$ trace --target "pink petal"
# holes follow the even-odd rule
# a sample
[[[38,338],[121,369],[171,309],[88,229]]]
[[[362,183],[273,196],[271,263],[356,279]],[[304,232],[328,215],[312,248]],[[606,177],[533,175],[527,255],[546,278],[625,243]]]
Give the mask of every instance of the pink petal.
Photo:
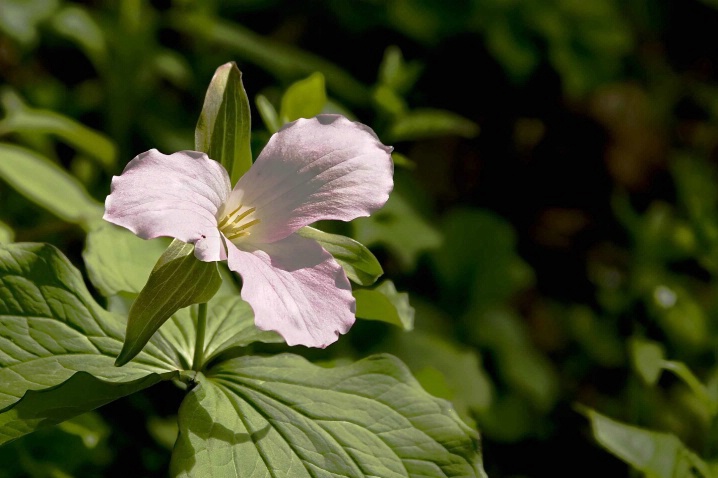
[[[243,251],[227,240],[229,268],[242,276],[243,284],[241,292],[242,298],[250,304],[255,313],[255,323],[259,329],[276,331],[285,339],[288,345],[300,345],[323,348],[336,341],[339,335],[347,332],[355,321],[355,303],[346,274],[329,253],[315,241],[294,234],[284,239],[270,244],[263,244],[261,249],[243,246]]]
[[[311,119],[301,119],[285,126],[272,137],[249,171],[238,181],[224,210],[231,211],[240,204],[256,208],[256,216],[262,221],[252,228],[252,242],[271,242],[284,238],[300,228],[320,220],[335,219],[347,221],[370,214],[384,205],[393,186],[393,165],[390,154],[393,148],[383,145],[369,127],[337,115],[321,115]]]
[[[144,239],[167,236],[195,244],[195,255],[203,261],[215,261],[227,258],[215,215],[229,195],[231,186],[227,172],[218,162],[209,159],[204,153],[192,151],[182,151],[167,156],[153,149],[135,157],[130,161],[121,175],[112,178],[111,193],[106,199],[104,220],[125,227]]]

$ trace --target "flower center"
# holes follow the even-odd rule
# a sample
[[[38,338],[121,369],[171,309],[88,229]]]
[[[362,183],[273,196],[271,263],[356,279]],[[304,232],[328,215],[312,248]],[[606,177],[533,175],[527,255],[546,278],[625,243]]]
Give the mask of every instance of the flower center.
[[[231,240],[250,235],[249,229],[256,224],[260,223],[260,219],[253,219],[252,216],[256,209],[255,207],[247,208],[241,204],[238,207],[228,214],[223,217],[218,223],[218,227],[229,241]]]

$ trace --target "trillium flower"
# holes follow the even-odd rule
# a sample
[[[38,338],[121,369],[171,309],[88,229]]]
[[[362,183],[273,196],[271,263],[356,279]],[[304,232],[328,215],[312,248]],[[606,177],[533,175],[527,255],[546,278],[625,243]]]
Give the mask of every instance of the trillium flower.
[[[355,303],[347,277],[342,268],[318,242],[297,235],[299,229],[320,220],[348,220],[367,215],[385,205],[393,185],[392,148],[382,144],[370,128],[337,115],[321,115],[311,119],[302,119],[286,125],[272,137],[255,162],[232,189],[228,173],[222,165],[201,152],[181,151],[167,156],[154,149],[137,156],[129,162],[122,174],[112,178],[111,193],[107,198],[104,219],[127,229],[145,239],[167,236],[195,245],[195,256],[203,262],[227,261],[230,269],[243,277],[241,297],[251,305],[258,329],[277,331],[290,344],[324,348],[350,329],[355,320]]]

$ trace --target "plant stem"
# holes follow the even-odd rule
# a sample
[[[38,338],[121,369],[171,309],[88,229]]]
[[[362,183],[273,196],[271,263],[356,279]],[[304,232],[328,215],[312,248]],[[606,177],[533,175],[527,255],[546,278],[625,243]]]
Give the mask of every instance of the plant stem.
[[[207,307],[207,303],[202,303],[198,305],[197,333],[193,360],[192,369],[196,371],[200,371],[204,358],[204,345],[206,325]]]

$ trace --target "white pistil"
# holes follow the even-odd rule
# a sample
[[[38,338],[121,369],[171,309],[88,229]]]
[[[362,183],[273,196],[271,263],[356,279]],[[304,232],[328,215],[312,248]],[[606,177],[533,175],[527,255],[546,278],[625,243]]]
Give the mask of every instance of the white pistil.
[[[246,218],[254,212],[255,212],[256,208],[252,207],[235,216],[244,206],[241,203],[238,207],[228,214],[224,216],[218,224],[218,226],[229,240],[234,239],[251,234],[247,230],[252,226],[261,222],[260,219],[256,219],[243,223],[241,221]]]

